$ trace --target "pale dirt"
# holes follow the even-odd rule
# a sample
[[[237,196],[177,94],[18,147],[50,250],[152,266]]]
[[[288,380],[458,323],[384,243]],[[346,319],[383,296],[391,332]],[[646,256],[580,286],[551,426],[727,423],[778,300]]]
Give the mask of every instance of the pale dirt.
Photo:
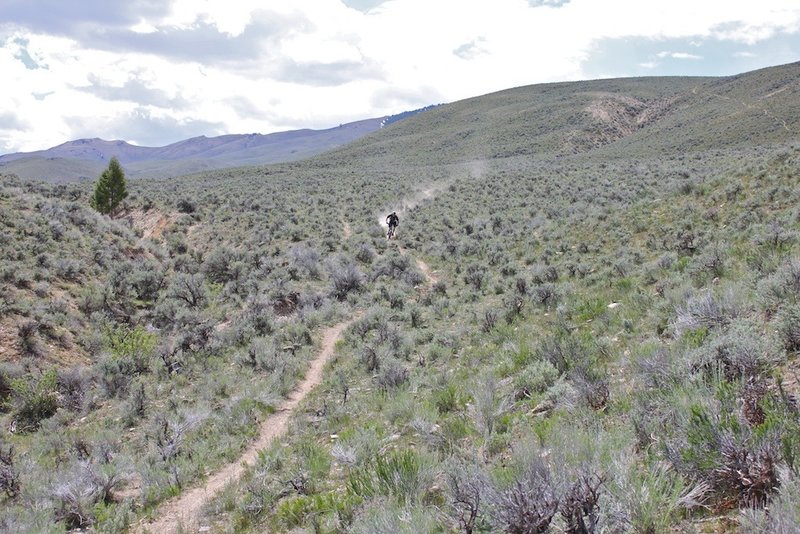
[[[418,267],[426,278],[428,282],[428,285],[433,285],[438,281],[438,277],[436,276],[435,272],[431,270],[430,266],[428,265],[422,260],[418,258],[415,258]]]
[[[177,221],[179,214],[175,213],[164,214],[155,210],[151,210],[147,212],[140,210],[132,210],[126,215],[131,221],[134,229],[142,232],[141,241],[156,239],[161,237],[166,229]]]
[[[411,198],[402,201],[400,205],[390,206],[377,215],[378,223],[386,230],[388,227],[386,220],[387,215],[392,212],[396,212],[401,219],[402,224],[402,217],[410,210],[417,206],[421,201],[434,197],[438,189],[432,188],[428,188],[418,193]]]
[[[426,279],[427,286],[431,286],[437,282],[438,278],[434,271],[430,267],[427,263],[420,259],[416,257],[412,256],[415,261],[418,268],[423,274]],[[397,246],[399,251],[403,255],[408,255],[407,250],[398,244]]]
[[[13,324],[10,322],[0,322],[0,362],[16,361],[16,360],[20,359],[20,354],[16,347],[19,339],[17,325]]]
[[[245,451],[236,461],[228,464],[210,476],[202,486],[196,487],[166,502],[153,514],[156,519],[150,522],[142,521],[132,529],[133,532],[142,533],[164,534],[177,532],[180,526],[185,532],[199,532],[198,520],[203,505],[223,489],[226,485],[239,479],[247,467],[255,464],[259,452],[269,446],[273,440],[283,435],[287,430],[290,417],[299,404],[313,388],[321,383],[324,366],[333,355],[336,342],[345,328],[353,322],[354,318],[324,330],[321,351],[311,363],[305,377],[283,403],[277,412],[268,417],[262,424],[258,438]]]

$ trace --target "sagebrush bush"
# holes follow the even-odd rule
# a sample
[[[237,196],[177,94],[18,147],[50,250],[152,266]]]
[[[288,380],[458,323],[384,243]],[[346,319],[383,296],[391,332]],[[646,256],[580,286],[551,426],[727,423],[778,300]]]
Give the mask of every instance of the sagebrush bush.
[[[708,291],[702,292],[689,298],[685,305],[680,307],[676,311],[676,315],[673,325],[676,336],[680,337],[687,332],[696,331],[702,328],[711,329],[725,326],[733,319],[739,316],[741,312],[741,307],[732,289],[718,295]]]
[[[333,285],[332,290],[334,296],[340,300],[344,300],[349,293],[359,290],[362,284],[363,276],[356,266],[347,260],[341,259],[340,262],[329,264],[329,274]]]
[[[723,332],[707,341],[699,348],[694,351],[691,363],[693,370],[701,369],[710,372],[721,368],[729,380],[760,377],[766,374],[780,362],[781,357],[770,336],[759,331],[757,325],[750,321],[738,319],[732,322]]]
[[[17,425],[17,429],[23,431],[34,431],[39,427],[42,421],[54,415],[58,408],[57,390],[58,386],[58,377],[55,368],[45,372],[39,377],[20,378],[12,380],[11,387],[14,393],[14,402],[15,408],[13,414]]]
[[[534,360],[518,373],[514,377],[515,396],[518,398],[529,397],[533,395],[545,392],[548,388],[554,384],[559,375],[558,371],[548,360]]]
[[[455,460],[451,460],[445,465],[445,469],[449,498],[450,512],[456,519],[460,528],[467,534],[471,534],[477,528],[486,527],[486,514],[491,486],[489,478],[481,468],[473,462],[468,463]]]
[[[492,492],[490,498],[489,514],[495,526],[505,532],[541,534],[548,531],[551,523],[558,510],[560,498],[550,481],[550,469],[540,460],[532,460],[529,466],[514,480],[506,487],[495,488]]]
[[[778,332],[781,339],[786,350],[796,352],[800,351],[800,304],[792,304],[782,309],[777,319],[778,325]]]
[[[16,453],[13,445],[5,446],[0,440],[0,489],[9,499],[13,499],[18,496],[21,490],[19,468],[16,462]]]

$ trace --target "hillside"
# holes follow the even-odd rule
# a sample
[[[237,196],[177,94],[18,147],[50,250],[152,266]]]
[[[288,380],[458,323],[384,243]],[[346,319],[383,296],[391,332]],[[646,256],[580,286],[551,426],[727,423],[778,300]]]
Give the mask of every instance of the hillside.
[[[796,532],[800,527],[800,417],[797,400],[800,390],[800,140],[797,135],[800,63],[723,78],[654,78],[603,80],[522,87],[433,108],[305,161],[209,171],[171,179],[133,180],[126,213],[112,220],[88,209],[89,184],[51,185],[5,177],[0,180],[0,406],[1,531],[180,531],[227,532],[746,532]],[[387,242],[381,223],[392,209],[401,215],[397,239]],[[305,374],[326,362],[319,385]]]
[[[537,85],[517,88],[450,104],[409,119],[379,135],[368,136],[341,150],[341,156],[332,158],[338,165],[357,158],[362,164],[423,165],[454,163],[520,156],[524,159],[566,157],[578,154],[656,157],[722,148],[748,147],[757,144],[778,143],[796,139],[796,126],[800,121],[799,87],[797,80],[800,64],[796,63],[737,76],[722,78],[638,78]]]

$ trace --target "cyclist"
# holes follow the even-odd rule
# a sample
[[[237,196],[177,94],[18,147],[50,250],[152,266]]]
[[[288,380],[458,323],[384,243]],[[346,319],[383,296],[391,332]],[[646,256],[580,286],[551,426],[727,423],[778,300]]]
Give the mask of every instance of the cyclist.
[[[387,239],[391,239],[394,235],[396,227],[399,225],[399,218],[396,213],[397,212],[393,212],[387,216],[386,220],[388,227]]]

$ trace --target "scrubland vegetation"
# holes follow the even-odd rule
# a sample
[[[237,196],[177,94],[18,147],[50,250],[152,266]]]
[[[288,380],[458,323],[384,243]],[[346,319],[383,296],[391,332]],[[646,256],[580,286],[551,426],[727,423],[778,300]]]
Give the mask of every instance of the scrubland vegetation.
[[[774,126],[776,113],[795,125],[800,111],[789,90],[768,108],[708,107],[734,80],[713,81],[692,93],[699,80],[681,79],[669,91],[666,83],[626,82],[549,86],[521,89],[430,110],[344,149],[303,163],[221,171],[166,181],[132,181],[125,214],[111,220],[90,210],[87,185],[46,186],[5,177],[0,180],[0,309],[2,436],[0,443],[0,531],[55,532],[78,528],[119,533],[157,511],[158,505],[237,457],[301,376],[315,352],[320,328],[362,314],[344,334],[322,383],[303,403],[286,437],[261,454],[255,466],[208,503],[201,524],[219,532],[637,532],[796,532],[800,527],[800,419],[797,352],[800,347],[800,150],[792,131]],[[796,65],[748,75],[733,89],[757,99],[799,75]],[[631,120],[648,109],[664,114],[628,132],[584,106],[587,101],[601,107],[625,100]],[[397,241],[387,242],[377,220],[404,204]],[[545,95],[563,100],[555,127],[538,121]],[[678,134],[670,126],[695,110],[716,116]],[[507,118],[530,108],[525,130]],[[434,270],[433,282],[418,268],[417,258]],[[695,150],[684,150],[685,138],[703,138]],[[598,101],[585,91],[606,91]]]

